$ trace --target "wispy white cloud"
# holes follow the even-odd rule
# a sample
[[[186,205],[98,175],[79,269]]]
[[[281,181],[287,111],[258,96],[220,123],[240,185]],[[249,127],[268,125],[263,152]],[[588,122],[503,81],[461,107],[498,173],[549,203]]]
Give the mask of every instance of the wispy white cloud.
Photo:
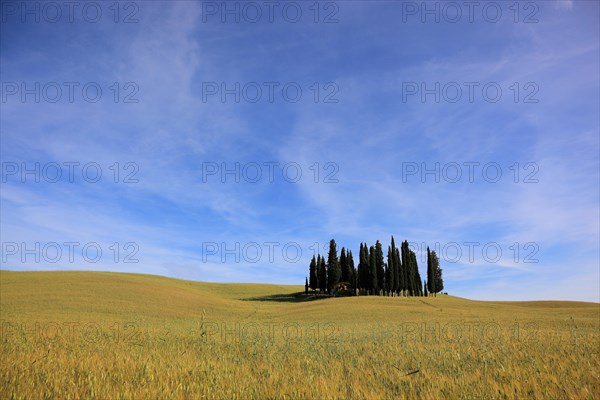
[[[558,9],[566,9],[570,10],[572,9],[574,5],[574,1],[572,0],[556,0],[555,5],[556,3],[555,7]]]
[[[143,19],[137,27],[99,30],[98,45],[90,63],[74,54],[57,68],[51,56],[39,50],[50,65],[37,71],[18,68],[33,56],[25,50],[1,59],[7,79],[37,80],[46,75],[138,83],[140,103],[3,104],[3,160],[94,161],[106,166],[133,160],[139,167],[139,183],[127,186],[108,184],[42,185],[2,184],[2,240],[67,240],[138,243],[143,262],[133,266],[104,264],[96,268],[151,272],[194,279],[287,282],[302,282],[312,243],[337,238],[340,245],[357,249],[359,241],[389,240],[389,236],[423,242],[497,241],[504,244],[534,242],[540,245],[540,266],[515,263],[507,253],[497,263],[467,262],[444,265],[449,287],[481,299],[507,296],[506,281],[531,282],[546,278],[546,286],[527,285],[532,296],[593,299],[598,290],[594,261],[600,233],[598,207],[598,54],[597,24],[572,24],[549,6],[538,24],[408,26],[388,25],[375,8],[348,5],[340,25],[310,26],[200,24],[200,2],[143,3]],[[340,103],[253,104],[203,102],[200,91],[203,80],[253,81],[262,80],[338,82]],[[294,161],[304,166],[305,179],[297,183],[253,184],[201,180],[202,162]],[[507,178],[496,184],[402,181],[402,162],[466,162],[499,162]],[[451,103],[402,102],[402,84],[406,82],[497,82],[505,91],[502,101],[493,105],[484,101]],[[299,242],[305,251],[302,262],[226,263],[202,260],[202,242],[270,242]],[[512,183],[510,165],[531,161],[539,165],[538,184]],[[509,86],[533,82],[539,86],[538,104],[514,103]],[[561,263],[572,261],[580,267],[569,283],[552,292],[550,281],[564,279]],[[338,183],[323,183],[326,162],[336,163]],[[321,167],[319,184],[305,176],[316,161]],[[556,2],[556,7],[569,8],[568,18],[581,17],[571,2]],[[442,33],[452,39],[443,47],[437,42]],[[403,41],[413,28],[416,44]],[[369,41],[355,35],[367,27]],[[453,43],[463,43],[455,52]]]

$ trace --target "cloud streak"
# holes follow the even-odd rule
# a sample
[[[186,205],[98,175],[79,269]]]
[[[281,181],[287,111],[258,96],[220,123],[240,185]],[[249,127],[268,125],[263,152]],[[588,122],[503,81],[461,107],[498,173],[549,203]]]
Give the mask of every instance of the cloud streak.
[[[498,261],[441,260],[450,293],[481,299],[508,299],[510,284],[527,287],[527,297],[598,300],[599,187],[598,134],[598,22],[590,18],[598,4],[540,3],[539,24],[514,23],[509,16],[496,25],[479,19],[474,23],[400,23],[398,6],[340,3],[339,24],[314,24],[309,18],[299,23],[203,23],[200,2],[140,3],[140,22],[129,27],[105,21],[95,26],[3,23],[3,35],[15,41],[1,40],[3,81],[95,81],[106,91],[101,102],[32,102],[8,101],[2,104],[2,161],[11,163],[94,162],[102,166],[103,178],[100,182],[21,182],[19,173],[2,182],[2,242],[98,242],[111,258],[111,244],[133,242],[139,246],[139,262],[127,265],[109,261],[59,264],[21,262],[18,255],[3,263],[1,268],[32,269],[80,268],[152,273],[199,280],[289,283],[302,283],[316,243],[322,248],[334,236],[340,245],[358,252],[359,242],[389,241],[389,236],[429,244],[498,243],[505,252]],[[273,242],[298,244],[303,251],[299,261],[291,262],[279,253],[273,260],[220,261],[220,253],[206,259],[204,243],[225,244],[226,249]],[[255,183],[218,173],[202,179],[207,162],[230,168],[251,163],[298,163],[303,175],[296,183],[283,178],[280,168],[272,182],[263,177]],[[206,102],[201,93],[206,81],[227,85],[278,82],[277,100],[253,103],[214,96]],[[407,163],[430,168],[456,163],[463,166],[462,177],[456,184],[430,175],[405,175]],[[406,96],[407,83],[430,89],[453,82],[464,90],[461,100],[453,103],[440,94]],[[502,179],[492,184],[479,170],[471,183],[464,162],[495,163],[502,168]],[[137,104],[111,101],[113,82],[126,92],[125,83],[134,82],[139,88]],[[137,166],[137,184],[113,183],[113,163],[118,162],[122,181],[128,161]],[[299,102],[284,101],[279,88],[292,81],[304,89]],[[521,261],[526,243],[537,244],[539,263],[526,265]],[[480,89],[491,82],[503,90],[499,102],[488,102]],[[535,164],[537,183],[525,183],[530,163]],[[323,102],[331,81],[335,83],[335,102]],[[476,82],[475,101],[468,100],[468,82]],[[519,242],[521,260],[516,262],[509,248]],[[75,37],[67,49],[52,44]],[[538,102],[523,102],[528,95]]]

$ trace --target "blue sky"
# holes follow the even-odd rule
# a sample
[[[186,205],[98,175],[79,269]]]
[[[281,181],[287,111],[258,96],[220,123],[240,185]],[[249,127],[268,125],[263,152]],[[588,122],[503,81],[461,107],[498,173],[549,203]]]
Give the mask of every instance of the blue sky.
[[[312,253],[333,238],[358,256],[359,242],[409,240],[425,273],[422,255],[428,245],[439,250],[448,293],[476,299],[564,299],[600,301],[599,126],[599,2],[582,1],[482,2],[471,11],[462,2],[448,3],[394,2],[278,2],[270,12],[263,2],[235,3],[180,1],[119,2],[118,13],[113,3],[83,2],[71,12],[60,2],[3,2],[1,30],[1,202],[2,268],[16,270],[104,270],[156,274],[205,281],[303,284]]]

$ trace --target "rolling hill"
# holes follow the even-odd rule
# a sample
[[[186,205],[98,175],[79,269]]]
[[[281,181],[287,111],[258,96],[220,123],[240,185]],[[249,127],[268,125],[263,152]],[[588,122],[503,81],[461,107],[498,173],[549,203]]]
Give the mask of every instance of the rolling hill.
[[[196,398],[486,398],[595,398],[600,392],[600,304],[578,302],[482,302],[446,296],[420,298],[358,297],[317,299],[302,295],[302,286],[203,283],[149,275],[99,272],[22,272],[0,271],[1,349],[0,398],[78,398],[85,397],[106,398],[159,397]]]

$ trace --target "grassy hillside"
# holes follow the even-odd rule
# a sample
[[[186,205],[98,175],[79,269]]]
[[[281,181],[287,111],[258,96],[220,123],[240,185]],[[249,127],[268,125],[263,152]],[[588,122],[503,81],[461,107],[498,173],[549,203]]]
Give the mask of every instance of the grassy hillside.
[[[593,303],[567,302],[477,302],[449,296],[414,298],[359,297],[323,299],[310,299],[298,294],[304,287],[270,285],[201,283],[147,275],[87,272],[0,272],[1,342],[0,398],[190,398],[573,398],[592,399],[600,396],[600,305]]]

